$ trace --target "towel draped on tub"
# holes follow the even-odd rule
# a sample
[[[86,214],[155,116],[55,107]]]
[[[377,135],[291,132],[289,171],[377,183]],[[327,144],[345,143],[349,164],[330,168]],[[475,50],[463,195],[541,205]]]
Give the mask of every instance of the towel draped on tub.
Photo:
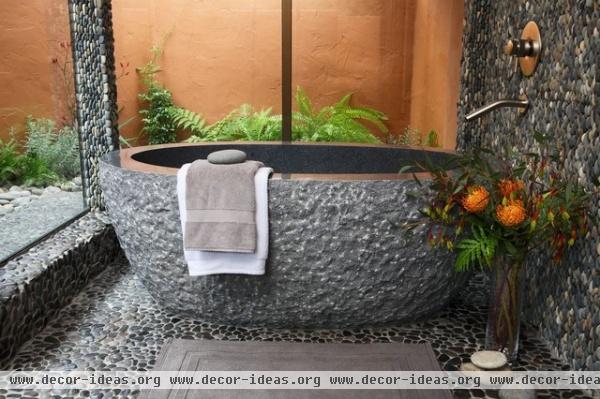
[[[256,161],[249,161],[231,165],[213,164],[205,160],[196,160],[189,166],[186,176],[186,207],[187,215],[184,230],[184,249],[189,250],[197,250],[252,253],[256,251],[255,196],[255,187],[254,180],[256,172],[264,164]]]
[[[251,192],[252,196],[251,200],[254,205],[252,223],[248,224],[252,226],[255,240],[254,251],[246,239],[242,245],[242,251],[234,252],[224,252],[223,249],[217,250],[201,250],[194,248],[190,249],[186,245],[186,234],[190,226],[186,227],[189,220],[189,208],[188,199],[197,195],[208,195],[200,193],[196,187],[193,193],[189,191],[188,182],[188,174],[191,164],[185,164],[177,173],[177,190],[181,221],[184,238],[184,256],[188,264],[190,276],[198,276],[214,274],[242,274],[259,275],[264,274],[268,250],[269,235],[268,230],[268,179],[273,170],[267,167],[262,167],[261,163],[256,162],[257,166],[253,178],[254,188]],[[215,184],[224,183],[213,177],[205,177]],[[215,233],[209,229],[204,233],[210,235]],[[219,235],[227,243],[228,236]],[[231,242],[219,247],[232,246]],[[232,191],[229,195],[239,195]],[[223,168],[225,165],[212,165]],[[214,197],[211,203],[217,204]],[[250,220],[246,217],[245,222]],[[216,218],[211,220],[220,221]]]

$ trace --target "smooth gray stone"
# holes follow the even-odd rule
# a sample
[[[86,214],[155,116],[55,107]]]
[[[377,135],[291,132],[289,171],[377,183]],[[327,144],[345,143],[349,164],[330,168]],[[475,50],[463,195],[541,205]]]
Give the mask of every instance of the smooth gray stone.
[[[22,198],[30,196],[32,194],[28,191],[10,191],[6,193],[0,193],[0,199],[5,200],[12,201],[18,198]]]
[[[7,214],[13,211],[15,209],[11,207],[0,207],[0,216]]]
[[[207,159],[210,163],[215,164],[234,164],[243,162],[248,158],[245,152],[238,150],[228,149],[230,150],[222,150],[213,152],[208,155]]]

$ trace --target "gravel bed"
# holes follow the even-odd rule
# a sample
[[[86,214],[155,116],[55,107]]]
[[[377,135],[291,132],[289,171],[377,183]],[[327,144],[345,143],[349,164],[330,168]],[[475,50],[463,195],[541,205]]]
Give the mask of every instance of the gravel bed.
[[[80,213],[85,209],[81,188],[81,181],[78,177],[72,181],[64,183],[60,186],[51,186],[44,188],[15,186],[9,187],[0,187],[0,262]]]

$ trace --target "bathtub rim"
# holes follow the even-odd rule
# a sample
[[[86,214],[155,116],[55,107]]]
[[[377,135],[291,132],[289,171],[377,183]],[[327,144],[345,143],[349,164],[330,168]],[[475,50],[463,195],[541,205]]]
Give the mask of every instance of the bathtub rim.
[[[134,155],[142,152],[166,148],[217,145],[263,145],[292,146],[296,145],[311,146],[325,146],[379,148],[393,148],[417,151],[433,152],[449,154],[456,154],[456,151],[442,148],[404,145],[328,142],[324,143],[318,142],[306,142],[282,143],[278,141],[219,141],[217,142],[185,143],[176,143],[140,146],[114,150],[102,156],[101,161],[126,170],[143,173],[165,175],[177,175],[178,168],[159,166],[141,162],[133,159]],[[423,172],[416,173],[362,173],[352,174],[330,173],[273,173],[269,179],[276,180],[306,180],[329,181],[370,181],[393,180],[412,180],[415,175],[419,178],[427,179],[431,177],[429,173]]]

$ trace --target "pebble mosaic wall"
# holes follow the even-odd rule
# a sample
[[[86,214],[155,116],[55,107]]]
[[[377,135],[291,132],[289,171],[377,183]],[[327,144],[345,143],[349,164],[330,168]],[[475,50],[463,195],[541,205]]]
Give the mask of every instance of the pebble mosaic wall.
[[[113,40],[111,6],[109,0],[69,0],[69,4],[75,81],[77,102],[77,119],[82,155],[82,171],[84,194],[88,205],[93,209],[102,208],[103,204],[101,192],[98,184],[97,161],[101,155],[118,148],[116,89],[114,67],[114,44]]]
[[[533,135],[535,131],[553,134],[557,145],[564,147],[563,173],[578,176],[580,182],[592,189],[600,174],[600,133],[597,126],[600,121],[598,70],[600,59],[600,2],[596,0],[469,0],[466,4],[459,120],[459,149],[479,144],[492,148],[508,145],[524,150],[535,149]],[[600,370],[600,201],[597,194],[593,199],[592,220],[589,236],[572,251],[561,267],[553,267],[545,256],[534,256],[528,266],[528,302],[526,320],[539,328],[542,336],[550,342],[555,353],[569,362],[573,369]],[[541,63],[532,77],[523,77],[509,57],[501,53],[504,40],[520,37],[521,30],[530,19],[536,21],[540,27],[544,46]],[[464,113],[500,98],[516,98],[523,93],[527,94],[533,106],[521,117],[515,109],[499,109],[475,122],[463,122]]]

